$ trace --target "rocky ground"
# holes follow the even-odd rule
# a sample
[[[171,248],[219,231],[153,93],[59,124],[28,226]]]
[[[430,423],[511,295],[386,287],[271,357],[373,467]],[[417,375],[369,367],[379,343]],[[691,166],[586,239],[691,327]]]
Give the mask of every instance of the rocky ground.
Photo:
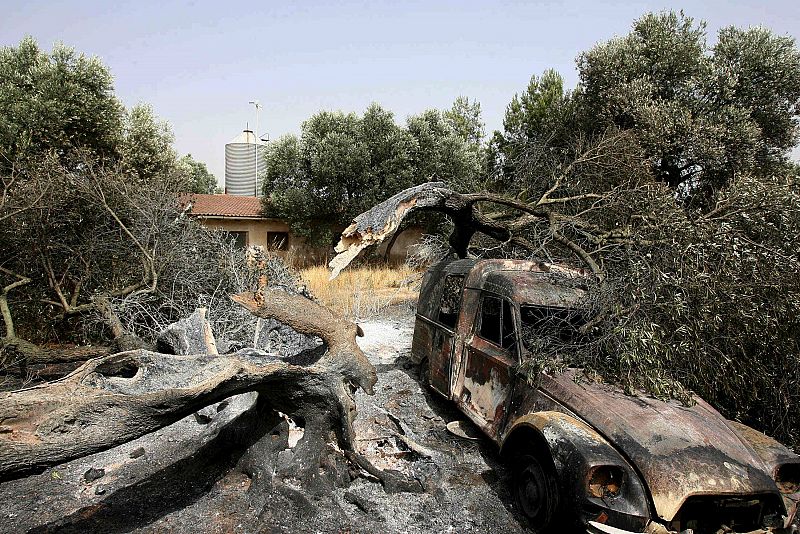
[[[357,446],[377,467],[399,471],[417,481],[413,492],[387,492],[376,479],[356,478],[348,485],[340,483],[350,479],[349,465],[334,466],[330,471],[339,474],[339,481],[321,479],[315,490],[304,489],[289,479],[272,476],[289,468],[302,431],[289,420],[259,417],[254,394],[242,395],[210,407],[171,426],[111,450],[69,462],[33,476],[0,484],[0,532],[276,532],[335,532],[339,533],[396,532],[526,532],[509,495],[508,474],[498,460],[496,448],[486,439],[468,440],[450,434],[444,425],[461,417],[447,402],[419,385],[417,371],[409,360],[413,315],[398,313],[360,323],[366,335],[358,341],[379,373],[375,396],[358,395]]]

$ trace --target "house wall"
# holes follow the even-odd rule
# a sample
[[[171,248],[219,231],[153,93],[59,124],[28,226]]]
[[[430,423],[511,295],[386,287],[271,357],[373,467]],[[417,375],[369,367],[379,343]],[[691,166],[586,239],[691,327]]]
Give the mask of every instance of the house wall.
[[[247,232],[247,245],[267,248],[267,232],[289,232],[288,251],[275,251],[278,255],[287,259],[296,265],[327,263],[335,254],[332,249],[310,247],[304,239],[291,233],[287,224],[279,219],[245,219],[201,217],[200,222],[208,228],[221,230],[229,232]],[[418,227],[411,227],[402,232],[395,241],[387,259],[393,263],[401,263],[405,261],[407,253],[409,247],[418,242],[424,230]],[[377,255],[384,257],[388,242],[384,242],[376,251]]]
[[[248,237],[247,244],[253,246],[261,246],[266,248],[267,244],[267,232],[289,232],[289,227],[283,222],[278,220],[266,219],[232,219],[210,218],[202,218],[201,221],[207,228],[233,232],[248,232]],[[292,247],[292,240],[290,235],[289,246]]]
[[[387,259],[392,263],[401,263],[405,262],[409,248],[419,242],[424,232],[424,228],[413,226],[404,230],[397,238],[393,244]],[[389,241],[387,240],[378,247],[377,254],[385,257],[387,248]]]
[[[288,245],[288,250],[280,251],[274,251],[277,255],[301,264],[319,261],[324,261],[327,256],[326,252],[314,248],[307,245],[304,239],[293,234],[286,223],[277,219],[244,219],[204,217],[199,219],[205,227],[230,232],[247,232],[247,246],[260,246],[267,249],[267,232],[285,232],[289,234]]]

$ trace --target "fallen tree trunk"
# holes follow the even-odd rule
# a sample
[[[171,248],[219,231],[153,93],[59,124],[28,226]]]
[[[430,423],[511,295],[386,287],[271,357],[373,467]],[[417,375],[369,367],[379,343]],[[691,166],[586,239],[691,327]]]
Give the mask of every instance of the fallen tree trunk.
[[[355,409],[352,395],[358,387],[370,395],[377,380],[375,370],[354,342],[359,329],[355,324],[337,317],[324,307],[306,298],[273,288],[261,294],[235,295],[235,300],[260,317],[275,318],[301,333],[319,336],[328,348],[324,353],[302,354],[290,361],[248,350],[225,356],[208,355],[178,356],[139,350],[120,353],[92,360],[61,380],[0,396],[0,480],[15,478],[65,461],[113,447],[168,425],[207,405],[238,393],[257,391],[273,408],[289,415],[305,427],[304,437],[298,448],[305,461],[300,462],[309,473],[300,473],[300,478],[317,472],[326,443],[336,441],[343,450],[352,450]]]

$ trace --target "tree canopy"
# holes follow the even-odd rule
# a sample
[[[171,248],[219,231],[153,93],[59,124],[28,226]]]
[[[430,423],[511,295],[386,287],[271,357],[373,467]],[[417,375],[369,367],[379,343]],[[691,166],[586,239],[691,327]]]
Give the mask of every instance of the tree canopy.
[[[156,295],[170,268],[180,269],[181,257],[193,250],[207,250],[212,245],[196,227],[179,217],[177,198],[193,179],[195,187],[211,188],[208,170],[187,156],[178,163],[169,126],[157,118],[149,105],[138,105],[126,111],[114,94],[111,75],[101,62],[58,44],[49,54],[40,50],[33,39],[25,38],[19,46],[0,48],[0,305],[6,338],[15,338],[18,329],[38,339],[47,336],[48,328],[63,327],[72,317],[102,312],[111,300],[134,294]],[[14,328],[14,316],[21,320],[22,328]]]
[[[24,167],[30,162],[52,154],[68,168],[84,163],[87,157],[104,165],[121,164],[124,171],[134,174],[147,182],[176,171],[178,160],[173,146],[174,136],[168,123],[158,118],[151,106],[142,103],[126,110],[114,93],[113,78],[107,67],[96,57],[90,57],[62,44],[56,44],[50,52],[42,51],[32,37],[26,37],[15,47],[0,47],[0,172],[9,174],[13,166]],[[195,180],[208,180],[196,166],[183,169]]]
[[[188,183],[187,190],[192,193],[205,194],[221,193],[221,189],[218,184],[216,177],[208,170],[206,164],[195,160],[190,154],[187,154],[178,160],[178,166],[181,172],[188,176]]]
[[[730,182],[736,172],[771,173],[785,163],[787,152],[797,143],[800,100],[800,54],[792,38],[775,35],[765,28],[738,29],[732,27],[721,29],[715,47],[707,45],[705,25],[681,13],[666,12],[646,15],[634,22],[631,34],[599,44],[578,57],[583,112],[594,132],[613,126],[632,130],[651,163],[655,176],[673,188],[716,189]]]
[[[168,123],[157,118],[151,106],[144,104],[140,104],[125,112],[123,120],[123,136],[119,146],[120,158],[123,169],[127,172],[134,173],[146,182],[157,179],[175,171],[177,162],[177,156],[173,146],[174,136]]]
[[[118,153],[123,121],[123,107],[114,94],[112,75],[99,59],[76,53],[73,49],[58,43],[49,54],[41,50],[34,39],[26,36],[17,47],[2,47],[0,54],[0,168],[6,170],[17,157],[34,158],[52,151],[61,158],[69,158],[77,149],[90,150],[99,158],[115,158]]]
[[[787,156],[798,140],[798,112],[800,108],[800,53],[791,37],[775,35],[761,26],[744,30],[732,27],[721,29],[714,47],[707,44],[706,25],[678,12],[649,13],[634,22],[631,33],[599,44],[578,56],[579,85],[572,91],[565,90],[562,77],[552,69],[532,78],[526,90],[514,97],[507,108],[501,132],[495,132],[492,143],[494,174],[503,186],[511,186],[524,152],[535,146],[548,145],[548,159],[568,154],[571,140],[579,137],[592,138],[612,129],[632,132],[632,140],[641,148],[654,176],[697,206],[709,206],[714,193],[742,172],[764,175],[785,173],[789,164]]]
[[[475,147],[476,136],[480,134],[479,106],[463,101],[464,116],[459,111],[446,114],[433,109],[409,118],[405,128],[395,122],[393,114],[374,103],[362,114],[321,111],[303,123],[301,136],[283,136],[267,148],[264,180],[265,212],[286,219],[297,234],[309,238],[316,244],[331,244],[335,232],[344,227],[353,216],[373,204],[411,185],[431,179],[437,179],[464,185],[480,173],[480,159]],[[455,128],[458,119],[461,130]]]
[[[790,407],[798,401],[798,320],[793,310],[800,306],[800,208],[796,166],[787,157],[797,142],[800,105],[800,53],[791,37],[777,36],[764,28],[722,28],[714,46],[708,46],[705,25],[681,13],[666,12],[641,16],[628,35],[603,42],[578,56],[579,84],[573,91],[565,90],[562,78],[552,70],[532,78],[526,90],[513,98],[506,111],[503,132],[495,132],[492,142],[492,187],[514,198],[491,220],[506,224],[523,249],[506,243],[486,248],[502,255],[523,255],[585,265],[600,279],[588,305],[596,312],[595,325],[605,333],[597,342],[579,348],[552,342],[533,362],[533,373],[567,364],[582,367],[631,391],[644,390],[655,396],[688,399],[694,390],[726,414],[796,444],[800,438],[800,420]]]

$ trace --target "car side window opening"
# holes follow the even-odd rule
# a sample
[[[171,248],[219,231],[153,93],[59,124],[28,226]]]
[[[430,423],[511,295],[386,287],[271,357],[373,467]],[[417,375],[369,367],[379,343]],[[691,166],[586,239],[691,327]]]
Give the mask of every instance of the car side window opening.
[[[448,275],[443,284],[443,288],[438,315],[438,321],[444,325],[451,328],[455,328],[460,309],[461,298],[464,279],[464,275]]]
[[[497,345],[503,348],[510,349],[514,348],[516,341],[516,335],[511,305],[508,301],[497,297],[489,296],[484,296],[482,300],[479,333],[480,337]]]

